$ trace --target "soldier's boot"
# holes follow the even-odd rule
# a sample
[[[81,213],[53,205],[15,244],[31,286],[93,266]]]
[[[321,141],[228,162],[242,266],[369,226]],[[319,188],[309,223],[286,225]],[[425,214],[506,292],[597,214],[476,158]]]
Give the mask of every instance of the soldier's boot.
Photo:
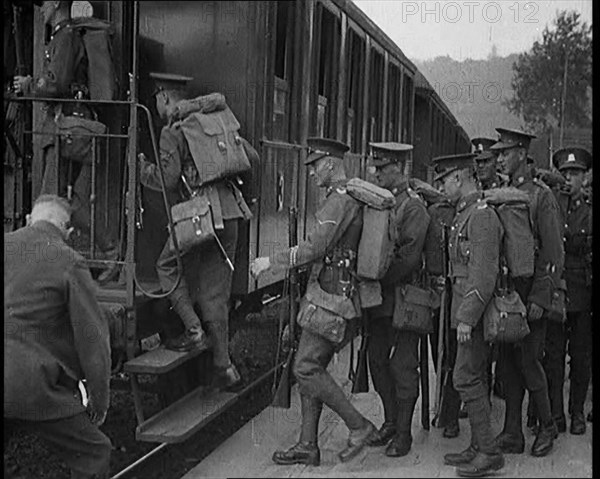
[[[461,465],[457,468],[457,475],[464,477],[480,477],[489,475],[501,469],[504,465],[504,459],[501,451],[494,441],[491,429],[490,416],[491,408],[487,397],[482,397],[475,400],[471,400],[466,402],[472,437],[471,442],[476,448],[476,454],[470,461]]]
[[[475,457],[477,453],[476,447],[472,443],[468,448],[463,451],[459,453],[449,453],[444,456],[444,464],[454,466],[459,466],[471,462]]]
[[[412,445],[412,440],[411,429],[414,410],[417,398],[399,401],[398,415],[396,424],[397,428],[396,434],[389,444],[384,454],[389,457],[402,457],[408,454]]]
[[[532,446],[531,455],[538,457],[543,457],[550,453],[553,447],[553,442],[558,436],[558,431],[552,418],[549,422],[541,426],[540,429]]]
[[[579,412],[571,415],[570,434],[577,435],[581,435],[585,434],[586,430],[586,424],[583,412]]]
[[[470,462],[457,467],[457,475],[464,477],[483,477],[492,475],[504,467],[505,462],[502,453],[488,454],[478,452],[474,458]]]
[[[532,399],[530,395],[528,398],[527,416],[526,427],[532,434],[536,435],[538,432],[538,420],[537,413],[534,401]]]
[[[200,320],[194,310],[192,301],[187,292],[182,291],[178,288],[169,297],[174,311],[177,313],[184,324],[186,329],[181,335],[175,338],[170,338],[165,341],[165,347],[172,350],[185,352],[194,349],[204,349],[209,347],[207,336],[201,325]]]
[[[316,466],[320,465],[320,451],[318,447],[318,425],[322,410],[323,404],[318,398],[313,397],[300,393],[302,421],[300,437],[298,443],[286,450],[280,450],[275,452],[272,458],[275,463],[280,465],[301,464]]]
[[[353,458],[366,446],[368,442],[377,431],[374,425],[369,421],[365,419],[365,424],[362,428],[350,429],[349,437],[347,443],[347,447],[338,454],[341,462],[347,462]]]
[[[391,422],[385,421],[381,427],[369,440],[367,445],[373,447],[377,447],[387,445],[392,438],[396,435],[396,425],[395,421]]]

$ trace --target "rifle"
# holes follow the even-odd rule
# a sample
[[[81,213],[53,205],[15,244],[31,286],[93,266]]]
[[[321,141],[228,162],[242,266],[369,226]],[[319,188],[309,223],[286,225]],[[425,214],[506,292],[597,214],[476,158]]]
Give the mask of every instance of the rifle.
[[[426,430],[430,430],[429,415],[430,406],[429,401],[429,381],[428,358],[428,334],[422,334],[420,337],[420,369],[421,395],[421,421],[422,427]]]
[[[296,301],[298,289],[298,285],[297,274],[294,268],[289,269],[289,280],[286,278],[289,283],[288,287],[289,307],[288,329],[289,333],[289,352],[282,370],[278,385],[273,396],[272,407],[289,408],[291,403],[292,369],[296,350],[295,331],[295,327],[297,312],[297,305]],[[297,212],[296,208],[292,206],[289,210],[289,243],[290,247],[296,245],[298,241],[297,236]],[[279,331],[279,341],[283,341],[281,335],[282,331]]]
[[[358,354],[358,360],[356,372],[352,376],[353,385],[351,390],[352,394],[369,392],[369,377],[367,356],[368,346],[368,335],[366,326],[363,324],[361,328],[361,342]],[[362,313],[366,315],[368,313],[364,312]],[[352,368],[352,364],[349,366]]]
[[[22,46],[21,23],[21,7],[16,5],[12,5],[13,15],[13,23],[12,21],[15,45],[16,67],[15,74],[21,76],[27,75]],[[22,105],[17,102],[9,101],[6,106],[5,115],[5,129],[12,126],[14,122],[18,119],[22,110]],[[17,96],[14,92],[8,96]]]
[[[437,367],[435,401],[435,414],[432,422],[434,426],[441,427],[441,415],[444,399],[444,393],[451,371],[448,365],[449,337],[449,331],[448,296],[448,228],[445,224],[442,229],[442,244],[443,270],[443,278],[444,282],[441,296],[437,347],[438,351],[437,358]]]

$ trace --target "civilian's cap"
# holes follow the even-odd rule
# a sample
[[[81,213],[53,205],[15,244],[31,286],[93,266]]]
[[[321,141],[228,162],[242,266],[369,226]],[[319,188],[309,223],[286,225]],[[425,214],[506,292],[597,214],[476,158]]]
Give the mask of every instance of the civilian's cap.
[[[349,150],[349,146],[339,141],[333,139],[318,137],[307,138],[308,154],[307,158],[304,163],[307,165],[317,160],[326,156],[331,156],[343,159],[345,153]]]
[[[405,144],[396,142],[373,142],[369,144],[372,150],[372,165],[376,167],[381,167],[393,163],[404,160],[408,158],[409,152],[413,150],[413,146],[409,144]]]
[[[474,153],[462,153],[460,154],[436,157],[432,160],[436,174],[434,181],[440,181],[448,174],[458,170],[474,166],[474,159],[477,155]]]
[[[496,128],[496,129],[500,135],[499,141],[490,147],[491,150],[502,150],[517,147],[521,147],[528,148],[531,140],[537,136],[522,131],[503,128]]]
[[[190,77],[177,74],[153,72],[148,75],[154,80],[155,85],[155,89],[152,94],[154,97],[158,92],[166,90],[184,90],[188,82],[194,79]]]
[[[568,169],[579,169],[585,171],[589,170],[592,165],[592,156],[588,151],[583,148],[577,147],[568,147],[557,150],[553,155],[552,161],[555,167],[561,172]]]

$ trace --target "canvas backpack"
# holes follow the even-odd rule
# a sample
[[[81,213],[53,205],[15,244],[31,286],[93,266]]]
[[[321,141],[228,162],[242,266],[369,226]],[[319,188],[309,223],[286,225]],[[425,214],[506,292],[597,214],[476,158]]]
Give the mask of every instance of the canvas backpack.
[[[374,280],[381,279],[387,271],[393,258],[396,236],[394,207],[396,203],[394,195],[388,190],[375,185],[359,178],[354,178],[348,181],[346,188],[348,194],[363,204],[363,228],[359,242],[357,258],[357,273],[359,277]],[[406,199],[400,208],[405,208]]]
[[[190,152],[199,173],[200,185],[204,185],[211,182],[245,173],[252,168],[244,146],[244,142],[239,132],[240,124],[229,107],[225,105],[224,108],[205,113],[200,110],[191,113],[178,123],[188,144]]]
[[[114,29],[111,23],[103,20],[91,17],[82,17],[73,19],[69,27],[79,33],[86,52],[88,64],[88,91],[91,100],[114,100],[118,98],[118,80],[113,58],[111,43],[111,38],[114,33]]]
[[[535,245],[530,208],[530,200],[528,194],[513,187],[502,187],[484,191],[482,200],[496,212],[503,228],[501,247],[501,257],[505,263],[510,277],[530,277],[534,274]],[[465,226],[470,215],[468,215],[458,227],[460,233]]]

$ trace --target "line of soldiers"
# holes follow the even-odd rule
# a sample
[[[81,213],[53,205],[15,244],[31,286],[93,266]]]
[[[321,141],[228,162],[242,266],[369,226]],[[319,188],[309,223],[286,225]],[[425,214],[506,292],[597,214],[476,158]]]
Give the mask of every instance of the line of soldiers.
[[[448,262],[430,281],[438,286],[445,270],[451,285],[449,351],[451,374],[444,386],[444,404],[440,416],[446,437],[457,437],[460,402],[465,404],[471,427],[471,445],[464,451],[443,457],[463,477],[478,477],[494,473],[504,466],[504,453],[524,453],[525,443],[522,425],[522,405],[526,389],[539,424],[530,454],[538,457],[548,455],[559,432],[564,431],[563,391],[566,347],[571,357],[571,383],[569,406],[572,435],[585,433],[583,409],[591,372],[591,200],[581,189],[584,173],[591,168],[591,154],[582,148],[565,148],[555,152],[552,162],[565,179],[563,187],[552,189],[536,177],[528,151],[533,136],[521,131],[498,128],[499,140],[474,138],[475,153],[434,158],[436,178],[444,198],[427,206],[424,197],[413,190],[403,168],[413,146],[397,143],[371,143],[371,170],[375,183],[393,193],[396,199],[394,258],[381,282],[382,305],[361,311],[358,295],[360,279],[356,275],[356,256],[361,227],[360,202],[347,194],[343,155],[349,147],[331,139],[309,138],[308,167],[318,186],[326,188],[326,195],[316,214],[317,224],[307,239],[297,246],[254,260],[250,267],[255,278],[269,270],[281,270],[314,263],[298,318],[302,331],[293,370],[300,386],[302,423],[299,441],[289,449],[276,451],[272,460],[278,464],[319,464],[318,425],[323,402],[340,415],[349,429],[348,446],[338,455],[343,462],[352,458],[365,446],[386,446],[385,455],[395,458],[408,454],[412,446],[411,424],[419,389],[418,332],[397,328],[396,289],[422,279],[423,256],[441,254],[427,249],[428,235],[443,223],[449,227]],[[507,186],[526,192],[530,200],[530,217],[535,240],[535,269],[532,277],[514,278],[514,287],[527,308],[528,334],[520,343],[491,345],[483,339],[483,314],[494,293],[500,276],[503,228],[498,216],[482,199],[482,190]],[[379,429],[355,409],[326,369],[334,354],[356,330],[358,317],[365,321],[370,340],[368,354],[373,383],[383,405],[384,421]],[[507,401],[503,431],[495,438],[490,425],[492,376]],[[331,336],[331,330],[345,328],[341,335]],[[566,315],[564,307],[565,278],[567,291]]]

